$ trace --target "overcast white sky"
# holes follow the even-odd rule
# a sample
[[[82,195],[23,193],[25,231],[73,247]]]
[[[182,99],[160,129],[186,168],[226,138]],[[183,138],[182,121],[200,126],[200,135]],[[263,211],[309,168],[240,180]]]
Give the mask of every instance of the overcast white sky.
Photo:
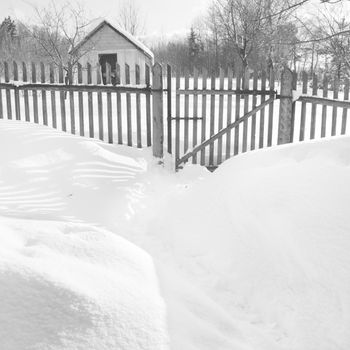
[[[193,19],[206,10],[212,0],[134,0],[144,17],[146,33],[150,35],[154,33],[158,34],[171,34],[175,32],[180,32],[187,31],[191,24]],[[34,4],[40,6],[47,4],[49,0],[0,0],[0,14],[2,18],[8,15],[24,20],[30,20],[33,16],[33,8],[28,4]],[[90,12],[93,17],[107,17],[111,19],[117,16],[118,10],[123,0],[84,0],[79,2],[85,4],[86,9]],[[65,3],[67,0],[55,0],[57,5]]]

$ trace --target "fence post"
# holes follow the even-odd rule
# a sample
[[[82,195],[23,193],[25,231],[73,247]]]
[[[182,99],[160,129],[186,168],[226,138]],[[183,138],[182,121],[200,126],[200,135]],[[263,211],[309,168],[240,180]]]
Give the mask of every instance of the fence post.
[[[292,112],[293,96],[292,92],[293,88],[293,73],[289,68],[285,67],[282,73],[281,78],[280,106],[279,116],[278,139],[278,144],[284,144],[292,142],[292,137],[293,133],[292,128]]]
[[[163,147],[164,135],[163,112],[163,91],[162,68],[159,63],[155,63],[152,69],[152,75],[153,87],[152,91],[153,113],[153,156],[159,158],[163,158]]]

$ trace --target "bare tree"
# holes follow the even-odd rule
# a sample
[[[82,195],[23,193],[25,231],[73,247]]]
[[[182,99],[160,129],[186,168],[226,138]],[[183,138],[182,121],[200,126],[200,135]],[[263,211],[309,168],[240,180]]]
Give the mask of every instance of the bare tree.
[[[131,34],[136,36],[144,33],[144,22],[141,15],[140,11],[136,4],[134,0],[125,0],[121,5],[119,10],[119,14],[117,19],[118,23],[121,27],[121,28],[125,30]]]
[[[37,25],[26,26],[37,45],[42,59],[57,66],[62,66],[68,72],[69,67],[74,66],[79,60],[83,56],[93,48],[93,43],[84,46],[84,50],[76,50],[78,44],[86,34],[87,27],[92,22],[87,19],[83,5],[78,3],[67,2],[58,7],[55,2],[53,0],[45,7],[35,7],[36,19]]]

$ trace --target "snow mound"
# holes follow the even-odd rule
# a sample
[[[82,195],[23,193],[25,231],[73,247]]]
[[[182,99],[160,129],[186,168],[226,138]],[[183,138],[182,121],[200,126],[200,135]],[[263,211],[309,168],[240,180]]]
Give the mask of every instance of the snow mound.
[[[350,137],[341,137],[336,139],[279,147],[240,156],[226,162],[214,173],[207,176],[184,192],[158,205],[163,209],[149,226],[149,232],[157,242],[157,248],[152,250],[153,243],[144,246],[154,256],[159,255],[163,261],[178,268],[203,290],[230,315],[260,326],[280,349],[348,349],[350,345],[350,229],[349,201],[350,197]]]
[[[168,341],[165,304],[159,293],[158,283],[151,257],[139,248],[119,237],[106,231],[82,225],[58,222],[28,221],[0,218],[0,329],[1,349],[6,350],[33,349],[92,349],[125,349],[168,349]]]

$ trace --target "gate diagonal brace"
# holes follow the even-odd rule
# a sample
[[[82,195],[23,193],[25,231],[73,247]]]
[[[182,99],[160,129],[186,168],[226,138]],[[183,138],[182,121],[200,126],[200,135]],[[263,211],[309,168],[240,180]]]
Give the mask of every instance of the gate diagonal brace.
[[[221,137],[225,134],[230,130],[234,128],[254,114],[255,114],[262,109],[273,102],[276,98],[274,95],[267,100],[262,103],[244,115],[239,119],[235,121],[229,125],[223,128],[214,135],[199,145],[195,147],[181,158],[176,160],[176,167],[177,169],[180,164],[187,162],[189,158],[193,156],[204,148],[212,143],[216,140]]]

